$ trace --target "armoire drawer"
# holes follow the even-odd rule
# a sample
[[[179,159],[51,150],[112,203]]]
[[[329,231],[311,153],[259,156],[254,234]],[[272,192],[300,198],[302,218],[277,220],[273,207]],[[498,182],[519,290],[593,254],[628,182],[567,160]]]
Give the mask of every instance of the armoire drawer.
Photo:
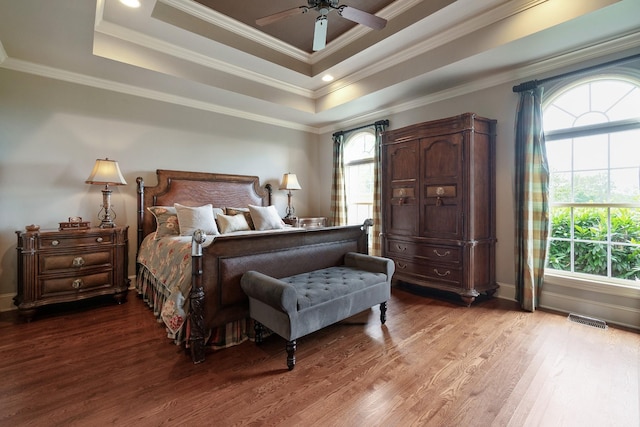
[[[390,256],[413,257],[420,257],[425,259],[442,263],[460,263],[462,258],[461,247],[425,244],[389,239],[387,242],[387,252]]]
[[[451,268],[451,266],[414,259],[394,258],[396,273],[399,275],[406,274],[419,276],[431,279],[438,282],[445,282],[459,286],[462,284],[462,274],[461,269],[455,268]]]

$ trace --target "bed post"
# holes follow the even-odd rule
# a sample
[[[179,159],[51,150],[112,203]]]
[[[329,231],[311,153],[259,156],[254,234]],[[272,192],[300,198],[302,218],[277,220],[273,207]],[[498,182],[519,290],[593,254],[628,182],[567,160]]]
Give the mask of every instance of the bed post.
[[[139,249],[144,236],[143,235],[143,228],[144,206],[144,182],[142,177],[136,177],[137,189],[137,245],[136,254]]]
[[[270,184],[266,184],[265,187],[268,193],[268,204],[266,205],[270,206],[272,203],[272,185]]]
[[[190,335],[189,337],[192,361],[196,364],[203,362],[205,358],[205,338],[206,334],[204,322],[204,291],[202,285],[203,264],[202,259],[202,245],[205,241],[206,235],[203,230],[199,229],[194,232],[192,239],[192,284],[189,296],[190,300],[189,320],[190,324]]]

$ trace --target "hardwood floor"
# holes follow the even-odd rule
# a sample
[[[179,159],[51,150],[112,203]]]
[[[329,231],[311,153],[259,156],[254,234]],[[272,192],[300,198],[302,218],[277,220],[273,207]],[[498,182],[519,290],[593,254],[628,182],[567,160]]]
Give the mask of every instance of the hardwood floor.
[[[299,340],[295,370],[287,371],[284,340],[274,335],[259,348],[252,342],[208,354],[205,364],[193,365],[183,351],[169,342],[147,307],[132,292],[126,305],[115,306],[110,299],[94,300],[86,304],[45,310],[31,323],[20,323],[13,312],[0,317],[0,426],[106,425],[147,426],[173,425],[414,426],[640,426],[640,334],[613,328],[603,330],[567,321],[566,316],[539,311],[533,314],[519,311],[514,303],[496,299],[479,301],[469,309],[452,300],[417,296],[394,287],[385,326],[380,326],[378,307]]]

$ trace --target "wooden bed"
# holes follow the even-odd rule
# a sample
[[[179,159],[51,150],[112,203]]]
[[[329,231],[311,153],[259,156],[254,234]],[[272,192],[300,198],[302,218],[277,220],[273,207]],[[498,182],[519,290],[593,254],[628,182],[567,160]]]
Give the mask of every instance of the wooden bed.
[[[255,270],[273,277],[279,278],[319,269],[343,264],[344,254],[348,252],[367,253],[368,229],[372,222],[368,221],[364,225],[311,229],[290,229],[283,233],[253,232],[240,235],[218,235],[212,243],[203,247],[196,232],[192,242],[192,280],[188,298],[190,306],[187,323],[188,337],[185,343],[191,350],[191,356],[194,363],[200,363],[205,359],[206,338],[212,330],[226,328],[236,322],[248,320],[248,299],[240,287],[240,279],[247,270]],[[146,187],[142,178],[138,178],[138,250],[145,237],[156,230],[155,218],[147,208],[153,206],[171,206],[175,203],[191,206],[199,206],[210,203],[215,207],[245,207],[249,205],[267,206],[271,204],[271,189],[269,185],[261,188],[258,177],[252,176],[165,170],[157,170],[157,186]],[[138,262],[136,271],[139,276],[143,267]]]

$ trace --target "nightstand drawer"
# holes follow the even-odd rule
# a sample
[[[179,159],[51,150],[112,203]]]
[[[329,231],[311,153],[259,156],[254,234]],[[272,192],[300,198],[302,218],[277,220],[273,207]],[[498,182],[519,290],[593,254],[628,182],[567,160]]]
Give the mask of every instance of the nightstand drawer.
[[[41,274],[72,269],[76,269],[99,266],[105,266],[109,267],[113,264],[112,259],[112,251],[102,251],[102,252],[71,254],[52,255],[41,256],[40,261],[40,272]]]
[[[68,292],[80,292],[84,290],[93,289],[101,287],[107,288],[113,286],[113,281],[112,270],[86,275],[78,275],[60,278],[42,279],[42,297],[52,296],[52,294],[56,294]]]
[[[101,244],[108,245],[112,244],[113,235],[108,233],[103,233],[101,234],[94,234],[62,237],[58,236],[43,236],[38,240],[39,244],[39,249],[64,248],[76,248],[79,246],[96,245]]]
[[[297,226],[299,227],[306,228],[321,228],[326,226],[326,218],[324,217],[311,217],[307,218],[298,218],[298,222]]]

